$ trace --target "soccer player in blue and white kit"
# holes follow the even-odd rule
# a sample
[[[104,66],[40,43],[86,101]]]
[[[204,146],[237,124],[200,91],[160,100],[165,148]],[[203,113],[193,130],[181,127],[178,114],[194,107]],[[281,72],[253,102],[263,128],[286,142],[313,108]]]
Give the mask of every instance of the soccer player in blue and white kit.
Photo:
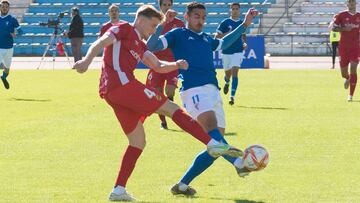
[[[13,45],[14,41],[13,38],[16,37],[15,30],[16,29],[19,35],[23,34],[23,32],[16,18],[8,14],[10,6],[10,3],[6,0],[4,0],[0,2],[0,9],[1,13],[0,20],[0,69],[4,69],[1,78],[5,88],[8,89],[10,88],[9,82],[7,81],[7,77],[9,74],[10,67],[13,54]]]
[[[189,66],[187,71],[179,70],[179,78],[182,83],[180,90],[180,96],[185,108],[190,115],[199,122],[212,138],[223,143],[227,143],[223,136],[225,129],[225,120],[223,107],[213,62],[213,51],[218,50],[225,49],[230,46],[238,40],[246,30],[251,23],[254,17],[258,16],[258,11],[254,9],[250,9],[246,15],[244,23],[222,39],[216,39],[207,34],[202,31],[206,16],[206,10],[204,5],[200,3],[194,2],[187,5],[187,9],[184,17],[187,22],[187,28],[177,28],[161,36],[162,26],[158,26],[157,30],[149,39],[147,43],[149,50],[154,51],[170,48],[174,55],[175,59],[183,58],[188,62]],[[202,151],[195,159],[192,165],[180,181],[171,188],[171,192],[175,194],[193,195],[197,192],[189,186],[190,182],[208,168],[216,159],[208,154],[206,151]],[[243,176],[249,173],[243,166],[241,157],[233,158],[224,155],[224,158],[232,164],[236,169],[239,175]]]
[[[244,51],[247,47],[246,40],[246,36],[247,35],[243,34],[241,39],[240,37],[234,44],[232,44],[229,48],[222,50],[223,67],[225,71],[225,78],[224,76],[225,84],[223,90],[224,94],[227,94],[229,90],[230,77],[232,76],[232,80],[230,97],[229,104],[232,105],[234,104],[234,99],[238,84],[238,73],[239,69],[244,57]],[[244,22],[240,18],[240,3],[232,3],[230,6],[231,17],[224,20],[219,24],[215,37],[220,39],[224,37],[228,33],[240,26]]]

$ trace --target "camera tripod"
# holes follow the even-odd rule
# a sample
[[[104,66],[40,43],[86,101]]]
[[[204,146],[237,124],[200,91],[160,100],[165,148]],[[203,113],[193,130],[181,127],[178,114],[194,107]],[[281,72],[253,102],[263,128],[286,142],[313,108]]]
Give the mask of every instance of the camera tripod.
[[[52,51],[52,55],[53,69],[54,71],[55,65],[55,60],[57,53],[59,50],[58,44],[64,53],[71,68],[72,66],[68,54],[65,48],[66,48],[62,41],[61,34],[59,34],[59,28],[56,26],[54,29],[54,31],[51,36],[49,41],[42,56],[39,66],[36,68],[39,70],[43,62],[46,55],[49,50]]]

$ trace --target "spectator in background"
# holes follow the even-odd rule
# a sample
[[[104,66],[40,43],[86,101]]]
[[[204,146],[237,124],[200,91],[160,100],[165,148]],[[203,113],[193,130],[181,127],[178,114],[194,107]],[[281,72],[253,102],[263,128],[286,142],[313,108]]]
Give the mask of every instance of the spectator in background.
[[[100,30],[99,38],[111,27],[118,24],[119,22],[123,22],[119,20],[119,8],[116,4],[112,4],[108,9],[108,13],[110,20],[102,25],[101,29]]]
[[[74,58],[74,62],[76,62],[82,59],[82,55],[81,51],[84,35],[83,28],[84,30],[84,24],[82,18],[81,18],[79,9],[76,7],[71,8],[72,14],[72,18],[70,26],[69,31],[64,33],[65,37],[69,38],[71,42],[72,51]]]
[[[331,44],[332,50],[332,69],[336,68],[335,67],[335,60],[338,47],[340,39],[340,32],[338,32],[332,31],[333,25],[334,22],[332,21],[329,26],[330,32],[329,39]]]

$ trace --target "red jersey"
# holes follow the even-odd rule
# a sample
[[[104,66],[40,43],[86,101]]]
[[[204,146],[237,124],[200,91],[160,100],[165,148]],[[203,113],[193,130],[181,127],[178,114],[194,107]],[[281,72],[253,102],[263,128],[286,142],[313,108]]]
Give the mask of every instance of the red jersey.
[[[350,27],[354,28],[350,31],[347,31],[341,32],[341,36],[339,44],[340,44],[340,47],[351,47],[355,46],[359,47],[359,40],[360,34],[359,36],[360,22],[360,13],[356,12],[355,14],[352,14],[348,11],[342,11],[334,16],[334,24],[335,26],[344,27]]]
[[[185,27],[184,23],[179,19],[178,18],[174,18],[174,20],[169,23],[168,23],[165,25],[161,34],[162,35],[166,33],[175,28],[181,27]],[[169,48],[164,50],[156,52],[155,54],[160,60],[169,61],[175,61],[174,57],[170,49]]]
[[[114,26],[120,23],[124,23],[126,21],[121,21],[121,20],[118,22],[113,24],[111,21],[109,21],[103,24],[100,30],[99,37],[103,36],[103,34],[105,34],[107,30],[113,26]]]
[[[104,49],[102,72],[101,75],[99,89],[100,96],[102,97],[108,92],[113,89],[117,87],[126,85],[131,81],[135,79],[134,72],[135,67],[140,61],[143,57],[144,53],[148,51],[147,47],[143,41],[142,41],[138,32],[133,26],[126,22],[122,22],[110,28],[105,34],[114,35],[116,39],[113,44],[105,48]]]

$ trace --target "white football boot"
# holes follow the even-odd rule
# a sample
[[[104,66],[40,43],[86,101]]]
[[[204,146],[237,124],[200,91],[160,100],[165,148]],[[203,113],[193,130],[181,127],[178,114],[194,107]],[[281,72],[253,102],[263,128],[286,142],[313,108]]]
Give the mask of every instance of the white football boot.
[[[136,201],[136,199],[126,192],[125,188],[120,186],[116,186],[118,187],[115,187],[111,193],[110,192],[109,199],[111,201],[125,201],[129,202]]]
[[[223,155],[227,155],[233,157],[238,157],[243,156],[244,153],[241,150],[227,144],[218,142],[218,144],[210,145],[207,146],[207,150],[210,155],[214,157],[218,157]]]

